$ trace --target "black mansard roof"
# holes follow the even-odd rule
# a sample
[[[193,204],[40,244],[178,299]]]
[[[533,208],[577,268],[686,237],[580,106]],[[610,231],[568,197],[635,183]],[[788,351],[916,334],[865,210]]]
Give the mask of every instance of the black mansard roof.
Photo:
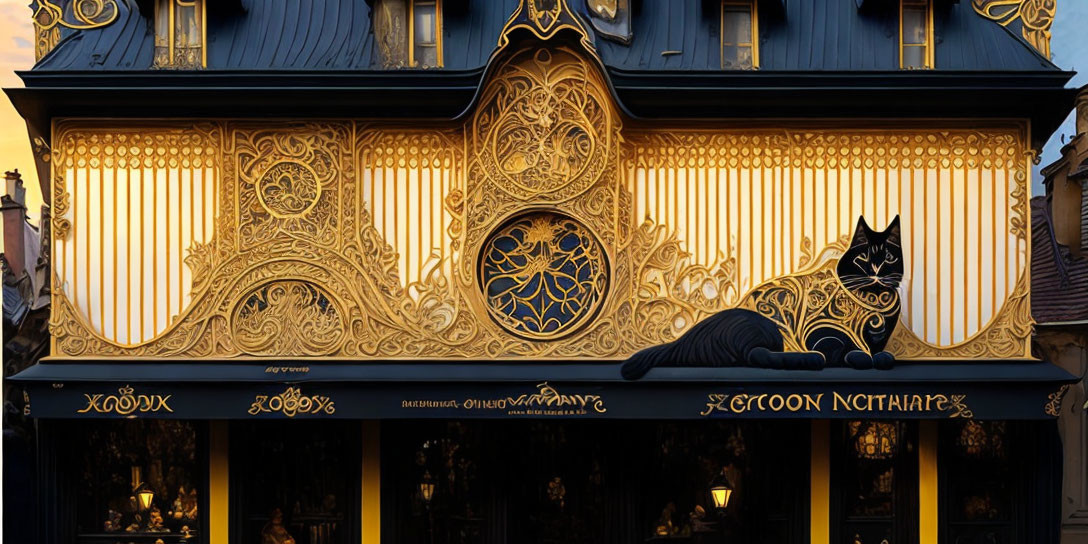
[[[208,17],[208,70],[381,70],[382,62],[375,43],[369,5],[357,0],[241,0],[242,10],[212,11]],[[789,1],[763,0],[765,7],[760,17],[759,42],[761,71],[894,71],[899,69],[898,11],[890,1],[889,8],[858,9],[856,0]],[[630,45],[594,36],[602,61],[609,69],[637,71],[699,71],[720,69],[718,3],[701,0],[635,0]],[[936,71],[1058,71],[1056,67],[1008,29],[976,14],[969,1],[938,0],[935,10]],[[34,70],[150,71],[154,41],[151,19],[130,0],[119,0],[119,20],[101,29],[73,32],[35,66]],[[517,0],[448,0],[443,22],[445,71],[480,69],[486,64],[506,20],[519,4]],[[570,7],[585,16],[585,0],[569,0]]]
[[[1062,89],[1072,74],[1058,69],[1013,31],[976,13],[970,1],[934,0],[935,70],[899,70],[899,3],[888,0],[759,0],[759,71],[721,70],[719,2],[710,0],[632,0],[631,37],[628,44],[613,41],[584,25],[621,108],[630,118],[993,117],[1032,119],[1036,139],[1046,138],[1071,108],[1072,92]],[[65,31],[59,44],[31,70],[19,73],[28,88],[7,91],[37,134],[48,134],[48,119],[58,116],[162,117],[168,104],[170,116],[308,116],[456,118],[470,108],[504,26],[520,0],[445,0],[442,24],[444,67],[435,69],[384,70],[373,32],[369,3],[358,0],[209,0],[206,69],[198,72],[152,70],[153,26],[147,0],[118,0],[118,20],[97,30]],[[572,10],[588,21],[586,0],[565,0]]]

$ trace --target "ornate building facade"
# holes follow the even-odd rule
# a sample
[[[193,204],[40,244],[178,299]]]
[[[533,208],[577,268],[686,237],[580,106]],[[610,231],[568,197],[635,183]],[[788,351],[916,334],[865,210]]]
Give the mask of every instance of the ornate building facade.
[[[1044,542],[1058,535],[1062,451],[1055,419],[1074,375],[1032,356],[1030,171],[1037,150],[1073,105],[1069,77],[1048,61],[1053,1],[838,0],[825,2],[598,0],[305,0],[285,4],[244,0],[34,0],[38,63],[8,95],[27,121],[50,208],[50,356],[15,377],[38,424],[39,535],[43,542],[379,543],[620,542]]]

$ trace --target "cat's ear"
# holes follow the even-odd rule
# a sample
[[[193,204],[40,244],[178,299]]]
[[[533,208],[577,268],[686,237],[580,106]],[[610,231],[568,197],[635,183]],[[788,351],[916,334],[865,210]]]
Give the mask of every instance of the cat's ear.
[[[900,215],[896,215],[884,232],[886,243],[901,247]]]
[[[859,216],[858,222],[854,232],[850,247],[855,247],[869,244],[870,235],[874,232],[867,224],[863,216]]]

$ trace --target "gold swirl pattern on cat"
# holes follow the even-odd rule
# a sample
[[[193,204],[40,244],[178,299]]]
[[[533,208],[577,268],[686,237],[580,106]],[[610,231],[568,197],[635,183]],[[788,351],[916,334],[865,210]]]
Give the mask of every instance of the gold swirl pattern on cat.
[[[863,293],[847,290],[834,272],[838,260],[828,260],[808,271],[803,271],[773,280],[758,287],[744,297],[739,306],[752,310],[772,320],[783,335],[784,350],[788,352],[808,352],[809,338],[819,329],[830,328],[842,333],[864,351],[867,345],[862,332],[867,328],[884,328],[887,315],[897,314],[900,302],[896,293]]]

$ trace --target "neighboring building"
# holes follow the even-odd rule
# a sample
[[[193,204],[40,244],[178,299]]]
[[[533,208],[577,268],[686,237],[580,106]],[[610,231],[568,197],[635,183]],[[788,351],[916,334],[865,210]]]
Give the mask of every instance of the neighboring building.
[[[34,425],[28,416],[30,407],[21,387],[10,382],[8,378],[22,371],[48,353],[49,343],[48,323],[50,294],[49,289],[50,268],[47,253],[42,255],[39,231],[28,220],[24,189],[20,173],[16,170],[4,173],[5,187],[0,200],[0,214],[4,223],[3,251],[0,255],[0,268],[3,280],[3,436],[4,460],[3,496],[5,507],[3,538],[10,542],[36,542],[36,526],[26,521],[34,518],[37,511],[35,504],[36,486]],[[42,208],[42,223],[47,230],[49,222],[48,208]]]
[[[1052,3],[998,0],[368,0],[33,0],[38,62],[7,95],[27,122],[49,204],[50,356],[17,375],[35,424],[40,542],[265,544],[721,542],[881,544],[1056,541],[1063,509],[1059,413],[1075,374],[1033,356],[1031,159],[1073,106],[1070,76],[1048,61]]]
[[[1059,422],[1065,450],[1062,514],[1062,543],[1088,543],[1088,419],[1084,414],[1085,402],[1083,378],[1088,373],[1088,252],[1088,168],[1088,89],[1082,89],[1077,102],[1076,135],[1062,147],[1062,158],[1044,168],[1046,196],[1032,198],[1033,237],[1032,246],[1032,313],[1036,321],[1035,343],[1041,356],[1082,378],[1082,383],[1072,388]]]

